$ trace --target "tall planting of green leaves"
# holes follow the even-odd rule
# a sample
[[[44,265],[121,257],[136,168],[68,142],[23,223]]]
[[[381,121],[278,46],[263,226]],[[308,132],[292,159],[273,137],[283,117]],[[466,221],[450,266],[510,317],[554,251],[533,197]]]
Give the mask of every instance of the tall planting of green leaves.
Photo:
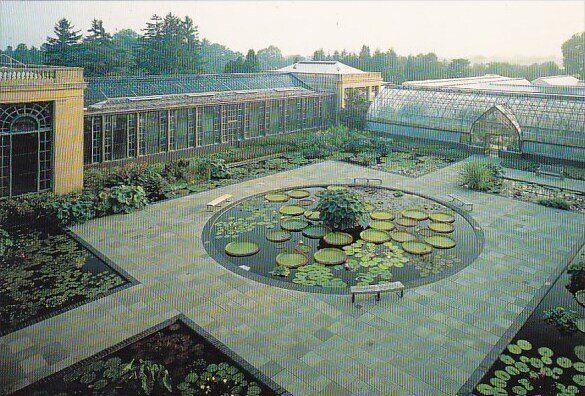
[[[341,189],[342,190],[324,191],[319,200],[316,210],[320,212],[320,217],[324,224],[335,230],[343,230],[355,227],[360,225],[367,226],[367,211],[364,203],[360,198],[358,194],[351,190]]]

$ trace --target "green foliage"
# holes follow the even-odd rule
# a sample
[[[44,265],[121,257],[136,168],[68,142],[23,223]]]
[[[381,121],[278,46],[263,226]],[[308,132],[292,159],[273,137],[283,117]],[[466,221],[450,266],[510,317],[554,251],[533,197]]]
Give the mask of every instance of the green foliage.
[[[194,180],[195,172],[188,159],[180,159],[175,161],[171,161],[164,164],[163,170],[161,174],[167,181],[172,182],[181,181],[190,182]]]
[[[570,202],[569,202],[564,199],[560,197],[554,197],[550,198],[541,198],[537,200],[537,203],[544,206],[565,210],[570,210],[571,206]]]
[[[70,196],[69,199],[60,199],[51,203],[51,206],[56,213],[56,217],[62,226],[68,226],[85,222],[95,217],[96,214],[94,202],[88,198],[84,197],[75,198]]]
[[[501,184],[501,168],[497,167],[486,161],[477,160],[475,161],[466,162],[460,172],[460,177],[461,183],[470,189],[480,191],[494,191],[498,189]]]
[[[356,192],[346,189],[333,191],[325,190],[320,197],[316,210],[320,212],[320,217],[324,224],[334,230],[343,230],[355,227],[359,225],[365,226],[367,223],[367,211],[364,203]]]
[[[585,59],[585,32],[581,32],[573,35],[569,40],[565,41],[562,45],[563,61],[563,65],[566,71],[566,73],[577,76],[581,80],[585,79],[585,68],[583,59]]]
[[[103,191],[100,195],[102,205],[102,210],[106,213],[118,214],[121,213],[130,213],[144,208],[148,202],[144,189],[139,186],[131,186],[121,185]]]
[[[366,125],[366,116],[370,103],[365,94],[354,90],[349,90],[349,93],[346,99],[345,108],[341,109],[340,114],[340,120],[343,125],[353,129],[364,129]]]
[[[209,157],[204,157],[197,160],[194,165],[197,172],[204,180],[209,180],[226,179],[231,177],[231,173],[229,168],[228,168],[224,159]]]
[[[55,219],[51,204],[57,199],[52,193],[44,192],[45,193],[30,194],[14,197],[0,199],[0,224],[7,228],[34,223],[56,223],[57,220]]]
[[[378,162],[378,157],[376,153],[372,152],[361,152],[351,157],[350,156],[350,161],[357,164],[365,166],[369,166],[374,165]]]
[[[543,314],[543,318],[546,323],[555,325],[558,328],[562,330],[572,331],[576,331],[577,329],[576,323],[579,318],[576,312],[571,310],[567,310],[562,307],[557,307],[546,310]]]
[[[172,392],[172,387],[168,370],[162,364],[158,364],[148,360],[142,360],[141,358],[137,364],[134,359],[129,363],[123,366],[122,373],[123,381],[128,382],[138,382],[143,392],[147,395],[149,395],[153,393],[158,394],[165,391]]]
[[[9,248],[13,246],[13,241],[9,233],[5,230],[1,228],[0,229],[0,256],[4,256],[6,252]]]
[[[259,385],[255,382],[247,380],[245,374],[241,372],[238,368],[227,363],[223,362],[218,364],[209,364],[202,370],[195,370],[188,373],[183,381],[177,385],[177,389],[181,391],[182,395],[189,396],[202,394],[217,395],[258,396],[262,391]]]

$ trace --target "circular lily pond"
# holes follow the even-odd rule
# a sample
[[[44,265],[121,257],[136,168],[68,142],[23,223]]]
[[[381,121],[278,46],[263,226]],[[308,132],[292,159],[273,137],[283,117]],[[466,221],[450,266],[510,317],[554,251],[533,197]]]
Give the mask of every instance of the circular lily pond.
[[[479,254],[483,246],[483,234],[473,220],[459,209],[428,197],[389,188],[346,185],[314,186],[274,191],[249,197],[231,205],[214,215],[206,225],[203,234],[203,242],[208,253],[223,266],[237,273],[271,285],[307,291],[343,294],[349,292],[349,286],[375,284],[385,282],[400,281],[408,287],[432,282],[455,273],[471,263]],[[357,194],[365,210],[361,217],[360,225],[349,229],[333,229],[325,225],[317,206],[325,190],[350,189]]]

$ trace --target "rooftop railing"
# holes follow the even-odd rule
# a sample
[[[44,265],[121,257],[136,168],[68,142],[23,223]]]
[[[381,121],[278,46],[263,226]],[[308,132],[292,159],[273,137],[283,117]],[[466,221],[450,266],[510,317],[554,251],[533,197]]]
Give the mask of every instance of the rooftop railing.
[[[83,83],[83,68],[54,67],[46,66],[4,66],[0,65],[0,86],[40,85],[43,84],[58,84]]]

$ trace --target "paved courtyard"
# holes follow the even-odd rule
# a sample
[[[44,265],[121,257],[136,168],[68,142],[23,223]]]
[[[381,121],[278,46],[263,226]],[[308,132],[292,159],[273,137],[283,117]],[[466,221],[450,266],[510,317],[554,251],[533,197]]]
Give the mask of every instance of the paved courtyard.
[[[468,190],[457,187],[456,178],[460,163],[416,179],[409,178],[337,162],[329,161],[154,205],[134,214],[96,219],[73,230],[137,279],[140,284],[0,338],[0,368],[14,381],[13,386],[23,386],[90,356],[180,313],[197,323],[247,361],[295,395],[454,395],[509,328],[518,328],[517,318],[530,311],[533,298],[551,277],[560,273],[570,257],[584,243],[585,223],[582,215]],[[235,199],[277,188],[319,183],[349,182],[353,177],[382,177],[385,186],[397,187],[443,199],[450,192],[476,203],[472,215],[485,232],[485,247],[479,258],[459,273],[431,284],[407,290],[402,300],[387,294],[379,303],[372,297],[359,298],[360,308],[351,305],[349,296],[314,294],[268,286],[234,274],[207,256],[201,241],[201,231],[212,214],[205,210],[205,203],[224,193],[233,194]]]

